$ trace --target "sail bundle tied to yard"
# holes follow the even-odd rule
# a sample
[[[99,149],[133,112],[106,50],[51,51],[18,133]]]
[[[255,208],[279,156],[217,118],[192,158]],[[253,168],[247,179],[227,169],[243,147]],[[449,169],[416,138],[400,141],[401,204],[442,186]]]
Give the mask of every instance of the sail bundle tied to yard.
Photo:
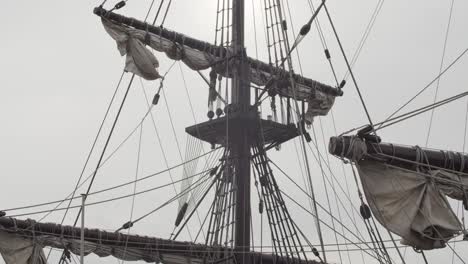
[[[231,77],[231,70],[237,58],[246,54],[235,54],[231,48],[213,45],[160,27],[152,26],[132,18],[128,18],[105,10],[99,7],[93,11],[102,18],[102,22],[106,31],[116,42],[121,55],[127,55],[125,70],[136,74],[148,80],[153,80],[160,77],[155,68],[159,67],[157,60],[145,45],[156,51],[165,53],[170,59],[183,61],[191,70],[198,71],[212,69],[215,73],[227,78]],[[274,94],[278,94],[285,97],[307,102],[309,107],[305,118],[311,122],[314,116],[327,114],[333,105],[336,97],[342,95],[342,90],[296,74],[292,74],[294,82],[294,91],[291,87],[290,73],[283,69],[276,67],[246,56],[250,71],[250,81],[257,86],[263,87]]]
[[[453,199],[464,201],[465,206],[468,190],[468,176],[464,171],[463,165],[457,166],[459,173],[453,170],[448,171],[443,168],[435,168],[430,165],[424,167],[424,161],[428,160],[424,150],[418,147],[408,149],[417,154],[415,159],[406,161],[398,156],[398,152],[403,152],[407,147],[398,147],[390,144],[366,142],[358,137],[335,137],[330,140],[330,152],[335,155],[352,160],[356,164],[364,193],[374,216],[385,227],[402,238],[401,243],[425,250],[444,247],[449,240],[462,233],[463,227],[450,205],[447,196]],[[452,160],[447,159],[447,168],[451,163],[453,167],[455,155],[444,155],[448,157],[452,156]],[[458,163],[465,162],[461,153],[458,157]]]
[[[88,255],[92,253],[100,257],[112,256],[125,261],[144,261],[150,263],[180,264],[231,263],[235,263],[233,249],[220,246],[214,247],[204,245],[145,236],[129,235],[116,232],[109,232],[97,229],[84,228],[84,235],[85,239],[84,246],[84,254]],[[22,220],[6,217],[0,217],[0,253],[7,264],[46,264],[46,259],[43,252],[43,247],[49,247],[64,250],[64,256],[68,256],[72,253],[80,256],[80,228],[50,223],[41,223],[30,220]],[[320,263],[312,260],[302,260],[291,257],[287,258],[270,254],[249,251],[250,263],[275,264],[286,264],[290,263],[303,264],[317,264]]]

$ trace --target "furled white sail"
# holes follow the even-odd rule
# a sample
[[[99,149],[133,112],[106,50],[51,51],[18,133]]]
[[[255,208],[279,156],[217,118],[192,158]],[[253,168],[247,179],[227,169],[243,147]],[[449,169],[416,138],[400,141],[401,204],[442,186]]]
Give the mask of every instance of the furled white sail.
[[[384,164],[376,161],[365,160],[360,162],[357,166],[365,194],[370,207],[377,220],[391,231],[397,234],[403,238],[402,243],[421,249],[431,249],[444,247],[446,242],[460,233],[463,229],[462,225],[451,208],[445,195],[449,194],[453,197],[458,196],[460,188],[443,180],[447,172],[433,171],[427,174],[402,169]]]
[[[121,260],[130,261],[144,261],[148,263],[181,264],[224,263],[231,264],[236,262],[233,257],[233,252],[232,248],[216,247],[210,247],[205,245],[144,236],[128,235],[119,233],[85,228],[84,255],[94,254],[100,257],[106,257],[111,256]],[[46,264],[46,259],[43,253],[43,247],[48,247],[65,250],[69,253],[80,255],[80,228],[47,223],[39,223],[29,220],[22,220],[0,217],[0,226],[4,231],[0,231],[0,253],[7,264]],[[248,255],[252,264],[285,264],[293,262],[299,264],[317,264],[318,262],[311,260],[306,261],[293,258],[287,258],[270,254],[263,254],[259,252],[250,252]]]
[[[117,43],[118,50],[122,56],[126,55],[126,61],[125,70],[133,73],[147,80],[154,80],[160,78],[157,68],[159,67],[159,62],[149,49],[147,49],[140,39],[133,37],[132,35],[107,21],[103,19],[103,23],[107,32]]]
[[[415,166],[411,169],[396,166],[386,163],[384,159],[368,154],[368,145],[358,137],[353,137],[350,142],[346,153],[341,153],[341,157],[346,157],[354,161],[359,173],[365,195],[373,214],[378,221],[392,232],[403,238],[402,243],[421,249],[431,249],[444,247],[447,242],[463,231],[463,227],[450,206],[446,196],[459,200],[465,200],[468,189],[468,176],[463,173],[456,174],[448,171],[430,170],[422,164],[421,166]],[[333,150],[337,141],[333,140],[330,147]],[[419,150],[420,156],[424,156],[424,152]]]
[[[143,42],[156,51],[163,52],[170,58],[174,60],[180,60],[193,70],[205,70],[212,67],[216,73],[229,78],[229,70],[232,66],[234,55],[231,49],[227,48],[223,49],[224,54],[219,54],[209,49],[214,47],[207,45],[205,50],[190,47],[147,31],[132,28],[118,24],[104,18],[102,20],[104,27],[111,37],[116,41],[121,55],[127,55],[127,59],[126,70],[134,73],[146,79],[151,80],[159,78],[159,74],[153,69],[158,67],[157,61],[153,54],[145,48]],[[280,95],[298,100],[304,100],[308,102],[308,110],[306,116],[307,122],[312,122],[314,116],[327,114],[333,105],[336,94],[331,94],[326,90],[334,90],[333,88],[315,81],[297,76],[295,76],[295,90],[291,89],[288,72],[280,69],[271,67],[269,71],[259,68],[260,62],[249,58],[250,70],[250,81],[259,86],[267,86],[269,90],[274,91]]]

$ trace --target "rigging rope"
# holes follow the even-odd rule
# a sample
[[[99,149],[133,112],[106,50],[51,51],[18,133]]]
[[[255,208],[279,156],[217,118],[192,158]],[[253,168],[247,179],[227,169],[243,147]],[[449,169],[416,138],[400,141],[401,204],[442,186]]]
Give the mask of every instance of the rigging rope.
[[[303,155],[307,170],[307,173],[309,182],[309,186],[314,207],[315,217],[315,223],[317,231],[321,246],[324,261],[327,262],[325,251],[322,232],[321,231],[320,223],[318,215],[317,206],[317,202],[315,198],[315,194],[312,182],[311,172],[310,169],[307,154],[305,147],[305,140],[303,136],[301,136],[301,144],[303,151]],[[295,90],[295,81],[293,77],[293,66],[292,61],[290,55],[287,56],[287,61],[289,69],[289,76],[292,89],[293,96],[296,109],[299,109],[298,104],[296,97]],[[282,32],[284,41],[283,42],[284,47],[286,51],[286,54],[290,54],[289,50],[290,52],[289,42],[287,33],[286,28],[282,27]],[[277,0],[277,4],[279,11],[278,10],[279,16],[279,20],[283,22],[282,13],[280,8],[280,4],[279,0]],[[304,135],[303,127],[299,126],[300,135]],[[298,119],[300,119],[300,114],[298,114]]]
[[[357,48],[353,55],[352,59],[351,60],[351,69],[353,68],[364,46],[366,41],[370,34],[377,18],[379,14],[384,3],[384,0],[379,0],[373,12],[359,43]],[[343,80],[347,80],[349,76],[349,71],[348,69],[343,78]]]
[[[468,92],[464,92],[462,93],[454,96],[435,103],[409,112],[394,118],[388,119],[382,122],[378,123],[379,127],[375,129],[376,131],[390,126],[406,120],[413,117],[434,109],[449,103],[455,101],[468,95]],[[388,124],[384,125],[382,124],[395,120],[397,120]]]
[[[333,212],[332,211],[328,190],[328,188],[325,179],[325,173],[323,169],[322,163],[322,159],[319,157],[318,161],[321,173],[324,186],[327,203],[329,212]],[[317,153],[318,151],[319,153],[318,142],[316,135],[315,128],[314,124],[312,124],[312,128],[316,149]],[[340,251],[339,251],[339,255],[340,263],[343,263],[343,259]],[[334,230],[336,229],[334,220],[332,217],[332,226]],[[338,244],[338,238],[336,232],[334,234],[336,243]],[[339,246],[338,249],[339,250]]]
[[[395,117],[388,118],[383,121],[376,123],[375,126],[377,126],[376,131],[392,125],[406,120],[413,117],[426,112],[435,108],[437,108],[454,101],[464,97],[468,95],[468,92],[464,92],[445,99],[432,104],[421,107]],[[340,136],[342,136],[361,129],[367,125],[362,125],[364,126],[357,127],[342,133]],[[385,124],[392,121],[396,121],[388,124]],[[468,111],[468,105],[467,107],[467,113]]]
[[[35,211],[27,213],[17,214],[9,216],[10,217],[15,217],[33,215],[44,213],[60,211],[67,210],[66,206],[61,208],[56,208],[47,210]],[[129,195],[125,195],[107,199],[91,203],[86,204],[86,206],[91,205],[96,205],[126,198],[133,197],[133,196],[134,195],[130,194]],[[166,187],[172,185],[172,183],[162,185],[158,186],[152,188],[137,192],[136,195],[138,195],[146,193]],[[81,207],[81,205],[75,205],[77,206],[72,206],[68,209],[76,209]],[[210,170],[195,174],[193,177],[209,172]]]
[[[114,100],[119,88],[125,72],[123,71],[120,77],[114,92],[109,103],[106,111],[97,133],[94,139],[90,150],[88,154],[86,159],[85,164],[84,164],[77,182],[71,195],[73,197],[78,189],[83,176],[95,147],[98,139],[100,135],[106,119],[110,111],[110,109],[114,101]],[[61,223],[62,224],[64,223],[67,213],[68,215],[68,210],[66,210],[62,218]],[[70,207],[71,203],[71,199],[67,206],[68,207]],[[49,253],[47,259],[49,258],[50,252]],[[105,0],[103,4],[104,4],[106,0]]]
[[[363,237],[358,230],[358,233],[361,237],[351,231],[344,223],[337,219],[336,220],[335,216],[319,203],[317,201],[317,205],[332,218],[335,218],[336,221],[350,233],[360,241],[363,242]],[[310,198],[312,196],[307,192],[298,184],[283,170],[274,162],[271,160],[269,160],[281,173],[297,187],[308,197]],[[336,233],[340,235],[340,237],[344,235],[338,232]],[[331,230],[335,230],[329,226]],[[365,245],[369,247],[370,248],[368,244]],[[324,220],[319,220],[322,221]]]
[[[366,105],[363,97],[354,75],[347,57],[342,44],[335,27],[328,9],[326,5],[324,5],[324,8],[333,31],[336,39],[338,43],[343,57],[346,63],[346,65],[349,71],[355,87],[366,115],[368,120],[371,127],[374,127],[370,114]]]
[[[137,187],[137,183],[140,165],[141,145],[142,141],[143,129],[143,124],[141,124],[140,127],[140,132],[138,144],[137,159],[135,175],[135,181],[133,190],[133,194],[130,212],[128,224],[132,222],[135,204],[136,195]],[[126,240],[125,241],[125,245],[124,249],[123,258],[121,262],[122,264],[126,261],[123,260],[124,259],[127,252],[128,241],[129,237],[127,236]],[[132,226],[129,226],[127,231],[127,235],[131,234],[130,233],[130,231]]]
[[[145,180],[149,178],[157,176],[163,173],[168,172],[176,168],[183,166],[186,163],[181,163],[164,170],[160,171],[138,179],[137,181],[132,181],[121,184],[103,189],[89,193],[88,196],[90,196],[108,191],[117,189],[121,187]],[[32,205],[13,208],[4,209],[0,210],[4,212],[13,211],[38,207],[58,203],[63,203],[64,201],[68,201],[81,198],[81,196],[75,196],[73,197],[55,201],[49,202],[36,204]],[[182,179],[180,180],[174,181],[168,184],[162,185],[160,186],[163,187],[169,186],[183,181],[187,179]],[[216,149],[211,151],[203,155],[210,154],[221,148]],[[189,177],[194,177],[200,174],[196,174]],[[195,158],[197,159],[201,158],[201,156]],[[190,162],[191,160],[185,161]],[[206,170],[202,172],[209,171]]]
[[[454,4],[454,0],[451,0],[450,10],[449,15],[447,27],[446,29],[444,43],[443,48],[440,65],[439,70],[439,74],[440,74],[443,68],[445,57],[448,39],[449,33],[452,17],[453,8]],[[429,140],[430,137],[433,120],[434,112],[434,108],[431,112],[431,113],[428,130],[426,138],[425,146],[427,147]],[[438,95],[440,82],[440,78],[437,79],[437,80],[435,93],[433,102],[435,103],[437,99]]]
[[[189,188],[183,192],[180,193],[168,200],[164,203],[156,208],[145,214],[141,216],[135,220],[130,223],[133,225],[159,210],[169,204],[175,201],[181,197],[183,195],[191,191],[195,188],[209,179],[210,178],[205,179],[203,178],[210,174],[209,173],[209,172],[202,177],[193,183],[191,188]],[[121,228],[116,231],[122,230],[124,228]],[[204,181],[200,181],[203,179],[204,179]]]
[[[454,65],[468,52],[468,48],[467,48],[461,52],[448,66],[444,68],[444,70],[433,79],[425,86],[419,91],[411,98],[390,115],[386,118],[384,122],[391,118],[409,104],[427,89],[442,76]]]

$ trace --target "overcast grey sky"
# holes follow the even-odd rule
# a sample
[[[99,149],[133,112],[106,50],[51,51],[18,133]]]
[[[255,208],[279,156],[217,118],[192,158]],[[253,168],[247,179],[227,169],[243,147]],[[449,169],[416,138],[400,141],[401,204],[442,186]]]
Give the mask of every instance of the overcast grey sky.
[[[105,32],[100,21],[92,12],[98,1],[83,0],[79,1],[64,0],[30,1],[2,1],[0,12],[1,51],[0,73],[0,208],[8,208],[64,198],[72,190],[124,66],[124,60],[118,53],[115,43]],[[386,1],[354,69],[373,121],[381,121],[423,87],[438,74],[451,0]],[[198,121],[206,121],[207,87],[198,75],[182,64],[175,64],[164,84],[168,105],[164,100],[153,110],[162,144],[158,143],[151,122],[144,123],[139,177],[165,169],[161,148],[165,150],[170,166],[181,162],[165,105],[170,109],[183,156],[186,138],[184,128],[194,123],[182,77],[186,80],[187,88]],[[165,26],[194,37],[212,42],[214,38],[216,7],[216,0],[173,0]],[[348,56],[352,57],[378,0],[346,1],[329,0],[328,5]],[[465,98],[435,111],[429,147],[463,151],[465,116],[467,102]],[[138,137],[137,132],[98,173],[93,191],[134,179],[137,159]],[[299,47],[301,65],[305,76],[331,84],[333,79],[315,28]],[[112,203],[88,207],[86,225],[114,231],[129,219],[131,198]],[[113,150],[134,128],[147,110],[141,86],[138,79],[133,86],[109,148]],[[349,78],[343,98],[337,98],[333,111],[338,133],[368,122]],[[468,47],[468,1],[455,1],[445,58],[445,66]],[[430,115],[424,115],[382,131],[381,135],[385,141],[424,146]],[[259,59],[267,59],[261,0],[246,0],[246,40],[248,53],[255,57],[254,14],[256,19]],[[131,232],[168,238],[173,226],[177,205],[173,204],[135,226]],[[445,98],[467,90],[468,76],[468,58],[464,57],[440,81],[439,99]],[[299,160],[295,150],[299,140],[283,146],[280,152],[272,151],[270,156],[298,181],[302,181]],[[174,189],[168,188],[137,197],[134,217],[142,215],[174,195]],[[326,17],[321,13],[320,19],[338,76],[344,76],[346,68]],[[306,0],[289,0],[296,30],[310,18],[311,12]],[[312,218],[291,204],[293,216],[315,245],[318,241]],[[121,14],[143,19],[149,6],[150,0],[129,0]],[[321,173],[316,161],[309,155],[319,202],[326,204]],[[450,248],[426,253],[431,263],[453,260]],[[323,127],[325,141],[335,134],[332,118],[328,116],[316,121],[317,128]],[[412,109],[432,102],[435,89],[434,85],[406,109]],[[282,188],[292,192],[294,197],[305,204],[309,201],[277,173]],[[133,185],[111,193],[90,197],[90,202],[133,192]],[[170,181],[167,173],[138,185],[139,190]],[[338,180],[345,186],[345,180],[339,160],[331,157],[332,166]],[[101,137],[86,175],[94,168],[105,140]],[[351,174],[346,171],[353,205],[359,204]],[[164,54],[156,53],[163,73],[172,65]],[[146,91],[151,97],[160,84],[156,82],[142,82]],[[407,248],[408,263],[423,263],[422,258]],[[44,221],[60,221],[64,212],[56,212],[47,217]],[[114,259],[99,260],[91,255],[86,263],[115,263]],[[464,259],[468,260],[467,244],[457,244]],[[335,243],[333,233],[325,228],[326,243]],[[351,252],[353,263],[362,263],[360,252]],[[330,262],[339,262],[338,254],[329,252]],[[71,224],[77,211],[72,211],[65,223]],[[181,169],[171,173],[176,180],[182,176]],[[322,154],[324,150],[321,131],[318,136]],[[127,85],[130,75],[126,74],[121,88]],[[111,124],[107,121],[104,134],[108,133]],[[198,224],[193,222],[191,229],[196,230]],[[391,250],[392,257],[397,260],[396,252]],[[342,221],[351,226],[350,218]],[[329,222],[330,218],[322,213],[322,217]],[[298,73],[298,61],[295,56],[295,65]],[[115,115],[117,109],[113,107],[111,116]],[[369,257],[365,263],[375,263]],[[54,253],[51,264],[58,258]],[[351,207],[342,194],[346,206]],[[191,239],[185,232],[183,239]],[[119,93],[118,102],[124,93]],[[38,219],[43,215],[33,215]],[[463,263],[455,258],[455,263]]]

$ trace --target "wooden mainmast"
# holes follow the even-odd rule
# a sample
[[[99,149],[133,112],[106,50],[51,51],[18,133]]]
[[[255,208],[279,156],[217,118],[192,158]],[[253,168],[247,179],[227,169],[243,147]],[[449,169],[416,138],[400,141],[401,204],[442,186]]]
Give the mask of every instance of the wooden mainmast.
[[[251,138],[247,127],[241,125],[235,127],[232,135],[229,139],[230,159],[233,163],[233,167],[236,192],[235,197],[235,233],[234,244],[237,263],[245,264],[249,264],[249,258],[245,253],[250,250],[250,215],[251,217],[250,205],[251,201],[250,196],[250,158]],[[232,72],[232,86],[231,91],[232,107],[234,111],[238,112],[238,116],[241,120],[248,119],[251,109],[250,104],[250,93],[249,66],[246,62],[246,52],[244,42],[244,25],[245,21],[244,16],[245,9],[244,0],[234,0],[232,12],[232,32],[233,48],[235,53],[238,57],[238,61],[234,65]]]

